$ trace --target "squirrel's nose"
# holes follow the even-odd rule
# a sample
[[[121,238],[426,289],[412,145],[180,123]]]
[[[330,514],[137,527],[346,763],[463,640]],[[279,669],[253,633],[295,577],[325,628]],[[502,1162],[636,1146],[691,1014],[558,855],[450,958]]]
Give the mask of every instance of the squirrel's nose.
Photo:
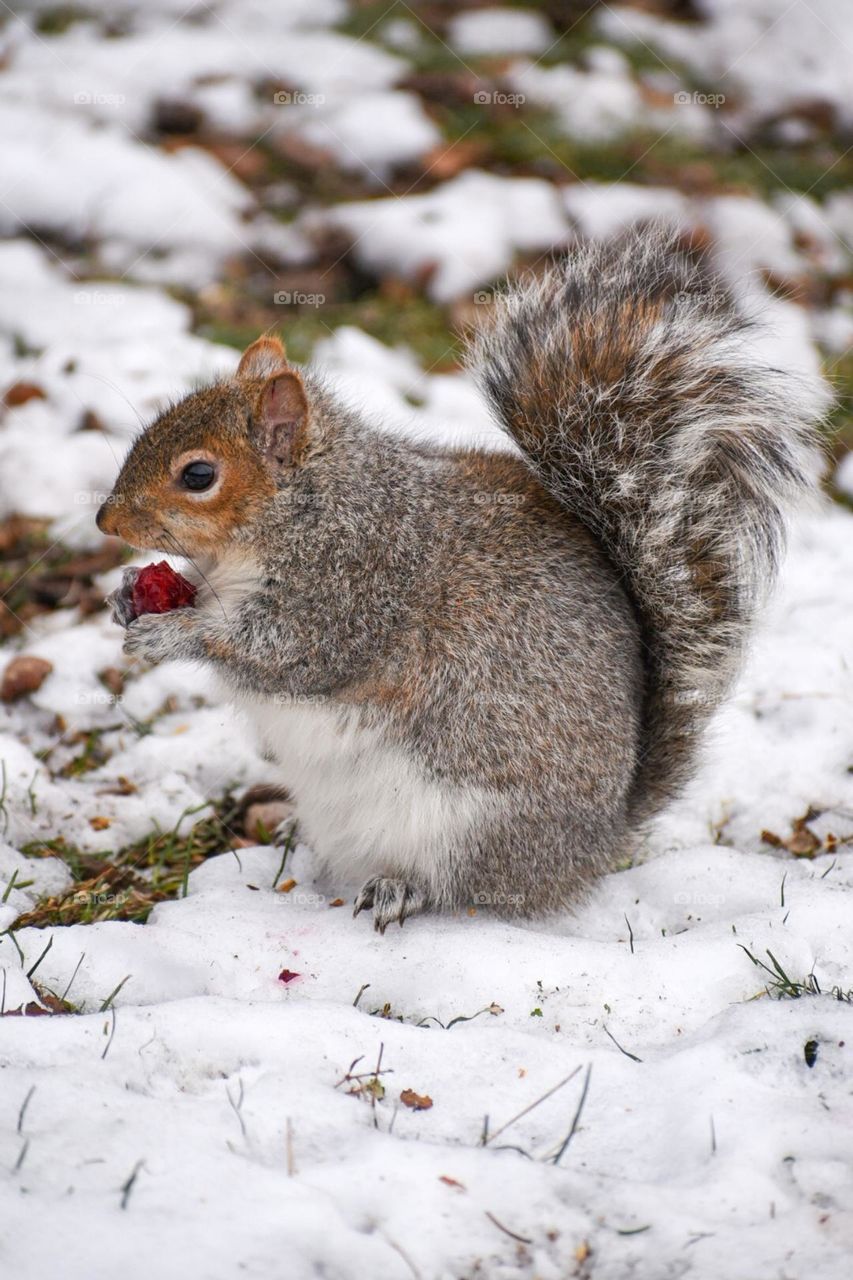
[[[109,524],[109,517],[111,505],[108,499],[98,509],[95,519],[98,529],[105,534],[109,534],[113,532]]]

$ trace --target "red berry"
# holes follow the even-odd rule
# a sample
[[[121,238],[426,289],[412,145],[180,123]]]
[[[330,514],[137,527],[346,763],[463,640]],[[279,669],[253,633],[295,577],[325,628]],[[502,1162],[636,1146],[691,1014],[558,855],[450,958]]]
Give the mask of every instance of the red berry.
[[[166,561],[144,567],[138,574],[132,588],[132,603],[135,616],[143,614],[161,614],[177,608],[192,606],[196,595],[196,587],[181,575],[175,572]]]

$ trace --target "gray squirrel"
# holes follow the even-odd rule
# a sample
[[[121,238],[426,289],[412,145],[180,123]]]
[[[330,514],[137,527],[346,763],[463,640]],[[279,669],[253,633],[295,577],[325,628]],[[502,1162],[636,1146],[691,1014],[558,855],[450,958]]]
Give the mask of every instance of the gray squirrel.
[[[134,442],[97,524],[141,550],[158,549],[190,557],[198,589],[195,607],[130,619],[126,605],[134,570],[113,597],[114,617],[126,625],[125,652],[150,660],[182,659],[213,666],[255,725],[293,797],[303,837],[336,875],[363,881],[354,910],[371,909],[377,930],[426,909],[486,906],[502,915],[535,915],[571,906],[595,878],[631,853],[645,825],[694,774],[704,726],[731,686],[757,610],[777,567],[790,507],[817,486],[817,421],[826,402],[822,382],[772,369],[750,354],[744,319],[724,286],[656,229],[578,248],[541,278],[509,289],[472,345],[469,361],[494,413],[521,454],[422,445],[394,438],[339,401],[315,374],[291,367],[277,338],[263,336],[244,352],[235,376],[190,394],[156,419]]]

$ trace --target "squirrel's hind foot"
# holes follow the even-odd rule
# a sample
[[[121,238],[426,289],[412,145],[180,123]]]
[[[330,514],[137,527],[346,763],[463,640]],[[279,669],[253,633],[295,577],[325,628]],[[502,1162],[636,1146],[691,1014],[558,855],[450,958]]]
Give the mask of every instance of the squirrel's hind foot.
[[[362,910],[372,909],[375,930],[383,935],[389,923],[397,922],[402,926],[407,917],[420,913],[427,905],[427,895],[421,888],[406,881],[383,876],[374,876],[366,881],[356,898],[353,915],[357,916]]]

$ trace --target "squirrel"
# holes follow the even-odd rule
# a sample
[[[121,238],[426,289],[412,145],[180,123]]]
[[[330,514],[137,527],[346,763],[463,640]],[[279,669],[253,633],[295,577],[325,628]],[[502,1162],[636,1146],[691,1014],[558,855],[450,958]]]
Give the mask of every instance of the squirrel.
[[[571,907],[597,877],[630,855],[650,819],[679,793],[696,770],[704,727],[733,684],[756,614],[779,563],[789,510],[818,486],[817,424],[827,403],[823,382],[774,369],[749,352],[745,319],[727,288],[670,233],[654,228],[610,242],[581,244],[543,276],[510,287],[470,346],[469,363],[495,416],[516,446],[514,452],[433,446],[393,437],[338,400],[318,376],[289,364],[279,339],[264,335],[245,350],[234,376],[193,392],[158,417],[133,443],[97,525],[139,549],[173,552],[191,560],[198,589],[195,606],[129,620],[126,581],[112,599],[115,618],[126,626],[124,650],[152,662],[179,658],[213,667],[253,722],[293,798],[302,836],[334,873],[363,883],[354,911],[370,910],[377,930],[427,909],[490,908],[503,917],[536,915]]]

